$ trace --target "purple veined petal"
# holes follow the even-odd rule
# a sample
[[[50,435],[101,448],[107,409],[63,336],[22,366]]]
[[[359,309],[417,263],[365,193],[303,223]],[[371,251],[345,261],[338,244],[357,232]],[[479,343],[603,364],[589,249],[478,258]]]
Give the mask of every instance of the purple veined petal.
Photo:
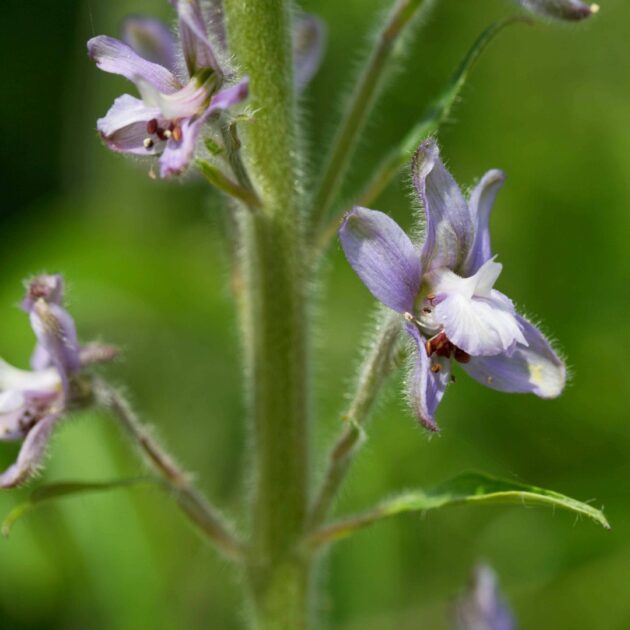
[[[422,270],[418,252],[407,235],[393,219],[381,212],[357,206],[347,213],[339,230],[340,241],[348,262],[375,298],[390,308],[401,313],[413,312],[415,301],[420,289]]]
[[[490,567],[479,565],[474,569],[472,582],[467,592],[462,595],[457,602],[455,612],[457,630],[515,630],[515,624],[511,612],[502,597],[499,590],[496,576]]]
[[[14,440],[23,438],[37,421],[47,414],[52,405],[60,396],[60,391],[22,391],[14,389],[0,393],[0,441]]]
[[[207,119],[213,112],[230,107],[241,102],[248,96],[248,79],[244,78],[238,84],[224,89],[214,95],[209,105],[202,115],[197,117],[183,120],[180,125],[181,137],[178,141],[172,138],[168,142],[160,160],[160,177],[167,178],[182,173],[187,167],[194,156],[198,138]]]
[[[298,91],[302,91],[316,73],[320,66],[326,45],[327,33],[325,24],[322,19],[314,15],[301,13],[293,19],[293,40],[295,84]]]
[[[51,413],[39,421],[28,433],[20,449],[16,462],[0,475],[0,489],[12,488],[25,482],[35,473],[41,465],[52,433],[60,418],[60,413]]]
[[[213,69],[221,78],[223,74],[211,46],[204,16],[198,0],[171,0],[175,7],[179,17],[180,39],[185,60],[191,77],[199,71],[208,68]]]
[[[30,316],[32,328],[38,340],[48,352],[54,365],[59,372],[65,389],[68,394],[69,376],[80,368],[79,347],[74,321],[67,311],[58,305],[54,304],[48,304],[42,300],[36,302]]]
[[[41,274],[31,279],[26,282],[26,294],[21,304],[22,309],[27,312],[30,312],[35,302],[41,298],[50,303],[62,304],[64,297],[64,282],[63,277],[59,274]]]
[[[141,155],[151,155],[161,152],[165,143],[156,136],[148,133],[147,126],[149,122],[154,119],[161,123],[165,122],[159,109],[155,107],[147,107],[143,101],[127,94],[124,94],[116,99],[105,117],[98,119],[97,128],[107,146],[113,151]],[[151,140],[151,144],[147,147],[146,139]]]
[[[511,393],[532,393],[542,398],[555,398],[563,391],[566,381],[566,368],[564,363],[554,350],[549,342],[539,330],[522,316],[516,316],[528,346],[517,345],[511,353],[505,353],[495,356],[471,358],[470,362],[461,366],[467,373],[482,384],[499,391]]]
[[[16,368],[0,358],[0,391],[5,391],[14,389],[24,391],[42,391],[57,392],[61,390],[61,379],[56,369],[50,368],[39,371],[29,371]]]
[[[422,251],[422,262],[425,270],[436,267],[446,267],[456,271],[466,258],[474,237],[474,227],[468,206],[459,187],[442,162],[438,146],[431,138],[420,145],[412,161],[412,180],[425,213],[425,240]]]
[[[132,15],[125,18],[121,28],[121,34],[122,40],[143,58],[151,62],[164,67],[175,74],[176,68],[176,49],[174,37],[168,27],[159,20],[139,15]]]
[[[408,378],[407,389],[409,401],[413,411],[419,422],[427,429],[433,432],[439,432],[439,428],[434,418],[438,406],[450,381],[450,360],[438,358],[432,361],[426,351],[424,339],[414,324],[408,323],[406,327],[407,331],[414,340],[416,347],[416,358],[413,370]],[[439,371],[435,372],[431,368],[434,364],[439,366]]]
[[[470,210],[474,225],[474,240],[462,269],[462,275],[473,275],[487,261],[492,258],[489,225],[489,219],[491,210],[498,192],[505,182],[505,175],[500,170],[491,170],[485,175],[471,193],[469,201]]]
[[[52,366],[52,360],[46,348],[38,341],[36,344],[29,361],[31,369],[35,371],[42,371]]]
[[[87,45],[90,57],[95,61],[98,68],[106,72],[121,75],[135,83],[140,79],[152,85],[161,93],[170,94],[181,88],[179,81],[167,68],[142,58],[129,45],[107,36],[98,36],[89,40]]]

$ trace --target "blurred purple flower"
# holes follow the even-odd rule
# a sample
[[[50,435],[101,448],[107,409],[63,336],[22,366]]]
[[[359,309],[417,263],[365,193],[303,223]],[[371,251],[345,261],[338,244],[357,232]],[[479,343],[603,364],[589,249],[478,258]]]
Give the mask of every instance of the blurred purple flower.
[[[520,5],[531,12],[544,17],[566,21],[579,21],[587,18],[598,12],[600,7],[596,4],[587,4],[579,0],[516,0]]]
[[[488,387],[505,392],[531,392],[543,398],[554,398],[562,392],[566,378],[565,366],[540,331],[516,311],[511,300],[493,287],[502,269],[491,254],[489,227],[490,209],[505,178],[500,171],[490,171],[480,180],[467,201],[440,159],[438,146],[431,139],[420,146],[413,160],[413,183],[426,216],[424,242],[419,250],[397,223],[381,212],[355,206],[346,216],[339,232],[342,246],[350,264],[373,295],[385,305],[404,315],[407,330],[415,342],[417,354],[414,370],[409,382],[409,396],[415,414],[427,429],[438,431],[433,415],[451,379],[451,363],[454,358],[469,375]]]
[[[123,28],[124,43],[108,36],[99,36],[87,41],[90,56],[101,70],[123,76],[136,84],[142,99],[125,94],[117,98],[105,117],[97,120],[97,128],[111,150],[143,156],[159,155],[161,178],[176,175],[184,171],[194,156],[198,139],[205,123],[213,112],[231,107],[243,101],[248,95],[248,79],[234,80],[233,75],[220,65],[210,42],[201,8],[197,0],[172,0],[179,16],[179,39],[187,71],[177,72],[175,43],[168,29],[155,20],[134,16],[128,19]]]
[[[455,630],[515,630],[516,626],[509,608],[502,598],[498,587],[496,575],[490,567],[483,565],[478,565],[473,572],[471,583],[467,591],[458,600],[455,609]]]
[[[21,307],[29,314],[31,325],[37,339],[35,350],[31,358],[32,371],[18,369],[0,359],[0,440],[23,440],[16,462],[0,475],[0,488],[13,487],[27,480],[40,466],[53,430],[69,406],[76,402],[77,397],[74,388],[74,377],[82,366],[96,362],[110,360],[116,355],[115,349],[99,344],[92,344],[80,349],[73,319],[63,307],[63,278],[59,275],[39,275],[27,284],[27,292]]]

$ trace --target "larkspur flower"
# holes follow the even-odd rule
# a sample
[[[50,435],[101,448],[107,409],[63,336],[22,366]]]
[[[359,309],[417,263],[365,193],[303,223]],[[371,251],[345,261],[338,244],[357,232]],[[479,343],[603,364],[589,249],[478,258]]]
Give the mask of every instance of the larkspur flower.
[[[159,156],[161,178],[177,175],[185,170],[195,155],[198,140],[213,112],[229,109],[247,98],[249,86],[247,77],[237,81],[224,60],[229,59],[221,3],[211,2],[205,15],[198,0],[171,0],[177,11],[179,19],[179,40],[186,67],[186,71],[178,71],[177,44],[168,27],[157,20],[141,16],[130,16],[124,21],[121,41],[105,36],[96,37],[88,41],[88,51],[100,69],[123,76],[135,83],[142,99],[125,94],[117,98],[105,117],[97,120],[97,128],[109,148],[115,151],[142,156]],[[302,90],[317,70],[321,61],[325,32],[322,21],[311,15],[299,14],[295,16],[293,33],[296,89]]]
[[[88,52],[101,70],[123,76],[134,83],[141,95],[141,99],[125,94],[117,98],[105,117],[97,120],[97,128],[109,148],[115,151],[144,156],[159,156],[161,178],[176,175],[184,171],[194,156],[198,140],[208,119],[214,112],[227,109],[242,102],[248,95],[248,78],[237,80],[221,66],[210,42],[203,14],[197,0],[173,0],[179,17],[179,38],[187,71],[178,72],[174,43],[168,30],[156,21],[133,16],[122,31],[127,43],[107,36],[98,36],[88,40]]]
[[[565,21],[580,21],[592,16],[599,11],[599,5],[595,4],[587,4],[579,0],[516,0],[519,4],[527,10],[535,14],[548,18]]]
[[[347,214],[339,231],[342,247],[351,266],[374,296],[384,304],[405,316],[406,329],[415,342],[416,362],[408,386],[409,396],[414,412],[427,429],[438,431],[433,415],[450,381],[453,358],[471,376],[488,387],[505,392],[531,392],[543,398],[554,398],[562,392],[566,378],[565,366],[542,333],[524,317],[516,312],[512,301],[493,287],[502,269],[491,253],[489,226],[490,209],[505,178],[500,171],[489,171],[474,189],[467,201],[440,159],[438,146],[431,139],[419,147],[412,164],[413,183],[426,216],[424,242],[419,250],[395,221],[382,212],[356,206]]]
[[[503,599],[499,590],[496,574],[491,568],[485,565],[478,565],[474,570],[469,588],[457,601],[455,609],[455,630],[514,630],[516,626],[509,608]]]
[[[31,360],[32,371],[17,369],[0,358],[0,440],[23,440],[16,462],[0,475],[0,488],[11,488],[27,480],[39,467],[53,431],[68,409],[79,402],[83,394],[77,386],[76,378],[83,366],[98,362],[110,360],[117,354],[114,348],[100,344],[93,344],[83,347],[79,347],[74,320],[63,307],[63,278],[58,275],[39,275],[27,284],[27,293],[21,306],[29,315],[31,324],[37,340]]]

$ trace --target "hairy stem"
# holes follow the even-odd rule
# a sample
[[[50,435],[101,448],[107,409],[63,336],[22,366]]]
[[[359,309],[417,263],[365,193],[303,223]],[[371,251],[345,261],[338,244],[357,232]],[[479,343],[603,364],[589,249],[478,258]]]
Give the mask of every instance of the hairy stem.
[[[182,470],[142,423],[123,396],[114,388],[102,380],[98,379],[94,383],[94,392],[97,403],[110,411],[118,420],[131,437],[151,466],[157,472],[180,507],[197,527],[227,556],[234,559],[240,559],[243,553],[243,548],[240,542],[225,523],[221,515],[193,485],[189,474]]]
[[[316,229],[321,221],[325,219],[336,197],[346,173],[360,134],[376,100],[396,45],[405,29],[413,20],[421,6],[430,7],[434,0],[397,0],[379,31],[364,68],[351,95],[339,128],[332,144],[333,148],[325,164],[319,188],[314,200],[312,214],[312,225]]]
[[[308,500],[309,418],[307,351],[308,324],[305,294],[307,286],[303,248],[301,195],[297,183],[300,170],[290,29],[291,21],[290,2],[286,0],[225,0],[225,8],[230,48],[243,72],[250,77],[250,105],[256,113],[255,120],[243,130],[243,157],[249,174],[262,202],[260,210],[255,213],[240,211],[239,216],[243,285],[241,309],[249,404],[253,422],[254,466],[252,508],[252,543],[247,565],[254,627],[269,630],[299,630],[309,626],[310,558],[302,556],[299,543],[303,534]]]
[[[345,478],[353,458],[360,445],[363,434],[363,426],[367,420],[380,391],[396,362],[397,342],[401,328],[401,320],[398,314],[392,313],[385,316],[367,353],[358,371],[355,391],[348,411],[342,416],[347,425],[330,452],[327,470],[309,514],[309,528],[317,528],[325,519]]]

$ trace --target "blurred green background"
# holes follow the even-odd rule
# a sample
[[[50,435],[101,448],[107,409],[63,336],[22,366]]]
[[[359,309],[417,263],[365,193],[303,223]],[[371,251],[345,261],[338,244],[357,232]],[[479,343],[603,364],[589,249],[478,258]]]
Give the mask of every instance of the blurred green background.
[[[430,485],[470,468],[555,489],[603,507],[614,528],[609,533],[565,513],[514,508],[459,508],[384,522],[337,545],[320,573],[328,593],[320,603],[331,629],[446,628],[451,604],[478,558],[493,564],[523,629],[630,628],[630,466],[629,379],[622,353],[630,347],[628,312],[630,213],[630,89],[629,4],[623,0],[603,0],[600,15],[581,26],[515,26],[486,52],[441,138],[444,156],[457,179],[469,186],[488,168],[500,167],[509,174],[492,219],[494,248],[505,268],[499,287],[557,338],[571,365],[572,381],[562,398],[552,402],[488,391],[461,375],[440,409],[441,436],[429,440],[409,415],[394,383],[369,428],[369,440],[348,482],[338,510],[360,509],[399,489]],[[33,341],[27,319],[17,308],[23,278],[42,269],[66,274],[70,303],[83,339],[100,338],[124,347],[124,358],[106,372],[128,389],[131,399],[214,499],[241,516],[248,486],[245,425],[240,383],[238,332],[228,282],[228,258],[220,200],[199,182],[165,183],[149,180],[146,169],[102,148],[94,124],[126,86],[124,80],[98,72],[87,58],[84,41],[98,33],[116,34],[122,16],[132,12],[171,18],[164,0],[64,0],[60,2],[3,0],[0,25],[3,67],[0,151],[3,197],[1,212],[0,350],[5,359],[25,367]],[[80,628],[240,628],[243,611],[236,576],[159,493],[142,489],[68,499],[46,507],[17,524],[9,541],[0,540],[0,628]],[[443,0],[412,48],[404,71],[391,82],[354,161],[348,188],[365,178],[381,153],[413,123],[483,27],[514,8],[502,0]],[[321,300],[317,360],[317,440],[321,456],[340,426],[339,411],[374,301],[335,249],[326,268]],[[376,16],[388,3],[381,0],[308,1],[303,6],[323,16],[330,25],[329,49],[323,67],[305,96],[313,165],[326,153],[341,101]],[[79,416],[65,424],[55,441],[43,480],[109,478],[137,474],[141,468],[115,426],[104,416]],[[404,177],[375,204],[407,225],[411,217]],[[28,489],[0,495],[1,515],[27,496]],[[9,464],[17,445],[1,444],[0,465]]]

